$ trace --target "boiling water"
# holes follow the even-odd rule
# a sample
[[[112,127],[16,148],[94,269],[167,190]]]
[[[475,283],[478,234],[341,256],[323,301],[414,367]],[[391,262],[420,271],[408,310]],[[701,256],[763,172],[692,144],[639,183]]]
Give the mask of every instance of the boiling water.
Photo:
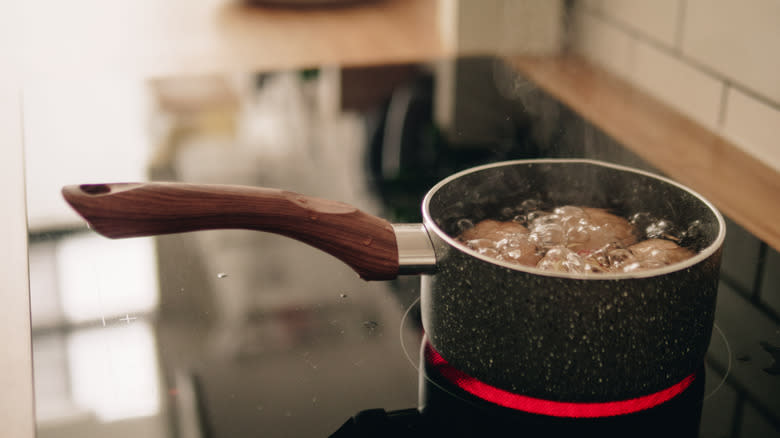
[[[683,230],[667,219],[655,217],[648,213],[636,213],[627,218],[616,215],[604,209],[578,206],[563,206],[548,210],[542,209],[540,201],[526,200],[517,207],[502,209],[500,220],[485,219],[476,224],[465,218],[458,222],[459,240],[478,253],[500,260],[550,271],[584,273],[619,272],[631,272],[662,267],[693,257],[695,251],[678,245],[687,237],[696,233],[699,225],[696,221]]]

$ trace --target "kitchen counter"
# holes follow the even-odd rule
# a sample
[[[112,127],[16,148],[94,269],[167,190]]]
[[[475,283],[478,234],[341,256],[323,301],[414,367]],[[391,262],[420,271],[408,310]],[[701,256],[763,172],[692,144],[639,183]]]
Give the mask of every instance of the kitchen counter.
[[[576,56],[558,56],[554,57],[515,57],[510,61],[525,76],[627,148],[670,177],[694,189],[712,202],[725,214],[775,249],[780,251],[780,224],[776,219],[780,214],[780,174],[718,135],[696,123],[611,74]]]

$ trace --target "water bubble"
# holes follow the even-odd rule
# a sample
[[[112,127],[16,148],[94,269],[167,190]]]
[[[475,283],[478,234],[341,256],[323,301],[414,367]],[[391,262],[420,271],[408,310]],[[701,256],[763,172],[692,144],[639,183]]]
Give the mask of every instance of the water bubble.
[[[660,219],[649,224],[645,228],[645,234],[647,238],[660,238],[669,235],[673,227],[671,223],[664,219]]]
[[[502,258],[501,253],[499,253],[496,249],[490,248],[480,248],[476,250],[479,254],[494,258],[500,259]]]
[[[583,272],[585,269],[585,264],[582,259],[579,255],[571,251],[566,254],[566,259],[562,263],[563,267],[570,272]]]
[[[705,236],[705,230],[703,224],[700,220],[694,220],[688,225],[687,229],[679,233],[678,236],[680,241],[680,245],[684,247],[694,247],[699,246],[702,242],[706,241]]]
[[[217,274],[217,278],[220,279],[222,279],[228,277],[228,274],[223,272],[221,272]]]
[[[555,222],[550,223],[535,225],[532,229],[529,239],[536,244],[543,247],[552,247],[564,243],[565,234],[561,225]]]
[[[585,218],[585,212],[582,208],[574,206],[564,206],[553,209],[553,213],[559,215],[563,222],[570,222],[579,220]]]
[[[540,215],[533,220],[533,225],[536,226],[551,225],[555,224],[560,226],[561,220],[560,215],[547,213],[543,213],[545,214]]]
[[[610,266],[616,269],[625,269],[625,267],[635,262],[635,258],[632,252],[626,249],[620,248],[615,248],[607,251],[607,258]]]
[[[511,250],[505,253],[506,257],[510,258],[511,259],[518,260],[524,257],[526,254],[525,252],[521,250],[515,249],[516,250]]]
[[[527,224],[527,220],[526,215],[522,214],[517,214],[519,215],[515,215],[512,219],[512,221],[520,224],[525,226]]]
[[[581,224],[577,224],[577,225],[569,227],[565,232],[567,244],[583,243],[589,240],[589,228]]]
[[[540,201],[536,199],[529,199],[525,200],[520,204],[520,208],[524,211],[528,212],[540,209],[541,201]]]
[[[543,211],[534,210],[526,214],[526,218],[529,224],[533,223],[536,220],[546,215],[547,215],[551,214]]]
[[[460,219],[456,224],[459,231],[463,232],[474,227],[474,223],[469,219]]]
[[[765,341],[761,341],[760,344],[764,350],[772,356],[773,362],[769,367],[762,369],[767,373],[774,376],[780,375],[780,347]]]
[[[633,262],[622,266],[622,271],[625,272],[634,272],[640,270],[642,266],[639,262]]]
[[[342,292],[339,296],[341,297],[339,298],[347,298],[348,296],[347,294],[343,293]]]
[[[466,244],[472,249],[478,250],[490,248],[491,249],[496,249],[497,245],[497,242],[493,240],[485,238],[485,239],[479,238],[481,239],[475,239],[467,241]]]
[[[646,212],[638,212],[628,217],[631,224],[639,225],[644,224],[650,222],[654,220],[650,213]]]
[[[565,272],[583,272],[584,264],[581,257],[567,248],[562,246],[555,246],[548,251],[536,266],[544,270],[555,270]]]

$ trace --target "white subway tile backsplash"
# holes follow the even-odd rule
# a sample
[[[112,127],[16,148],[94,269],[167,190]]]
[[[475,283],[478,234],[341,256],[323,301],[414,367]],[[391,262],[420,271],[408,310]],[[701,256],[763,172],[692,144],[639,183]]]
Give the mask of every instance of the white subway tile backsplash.
[[[586,11],[581,11],[574,16],[573,42],[575,50],[597,64],[618,75],[626,78],[630,75],[633,55],[634,38],[602,19]]]
[[[638,31],[643,34],[672,48],[675,44],[681,0],[602,0],[601,9],[602,13]]]
[[[748,0],[744,2],[729,0],[577,0],[573,13],[571,40],[573,49],[593,62],[625,79],[706,127],[721,134],[768,165],[780,171],[780,73],[780,0]]]
[[[748,0],[744,1],[724,0],[687,0],[682,41],[682,49],[685,55],[690,57],[749,89],[774,101],[780,103],[780,9],[780,0]]]
[[[682,113],[712,130],[717,128],[721,97],[723,89],[723,83],[712,77],[700,71],[671,54],[663,51],[644,42],[638,41],[635,45],[632,72],[630,79],[633,83]]]
[[[738,90],[731,88],[728,93],[723,133],[742,148],[768,165],[780,171],[780,110],[756,99]]]

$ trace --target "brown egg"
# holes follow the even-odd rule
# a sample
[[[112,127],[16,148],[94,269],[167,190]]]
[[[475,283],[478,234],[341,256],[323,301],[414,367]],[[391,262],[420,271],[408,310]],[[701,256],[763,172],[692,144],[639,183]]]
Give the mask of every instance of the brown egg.
[[[573,249],[580,251],[595,251],[609,244],[616,243],[622,246],[628,246],[636,242],[636,236],[633,228],[629,222],[624,218],[612,214],[601,208],[584,208],[587,218],[586,233],[587,231],[587,240],[576,245],[572,245]]]
[[[473,227],[462,232],[459,237],[461,241],[466,241],[478,239],[489,239],[497,241],[505,238],[507,234],[528,234],[528,229],[519,223],[513,222],[502,222],[490,219],[486,219],[479,222]]]
[[[543,270],[562,272],[585,272],[585,263],[579,255],[564,246],[558,246],[549,249],[544,256],[544,257],[539,260],[537,267]]]
[[[524,234],[516,234],[512,237],[501,241],[498,247],[500,259],[513,263],[529,266],[536,266],[541,257],[537,252],[537,248],[535,244],[529,240],[527,232]]]
[[[540,257],[537,253],[537,247],[528,239],[529,233],[527,228],[515,222],[501,222],[485,218],[473,227],[465,231],[458,238],[471,248],[482,254],[502,260],[513,263],[531,266],[535,266]]]
[[[483,220],[461,234],[458,239],[480,254],[511,263],[538,267],[545,270],[565,272],[629,272],[660,267],[681,261],[693,256],[694,252],[678,246],[675,242],[661,239],[652,239],[637,243],[637,234],[631,224],[624,218],[615,215],[602,208],[563,206],[555,209],[552,213],[542,212],[529,224],[529,228],[512,221],[503,222],[490,219]]]
[[[673,241],[662,239],[650,239],[634,244],[628,248],[633,254],[640,265],[648,267],[654,267],[672,264],[685,260],[693,256],[694,252],[686,248],[682,248]]]
[[[556,246],[565,245],[566,241],[566,234],[563,225],[562,216],[554,214],[544,214],[536,218],[531,222],[529,230],[531,234],[530,238],[538,247],[551,248]]]

